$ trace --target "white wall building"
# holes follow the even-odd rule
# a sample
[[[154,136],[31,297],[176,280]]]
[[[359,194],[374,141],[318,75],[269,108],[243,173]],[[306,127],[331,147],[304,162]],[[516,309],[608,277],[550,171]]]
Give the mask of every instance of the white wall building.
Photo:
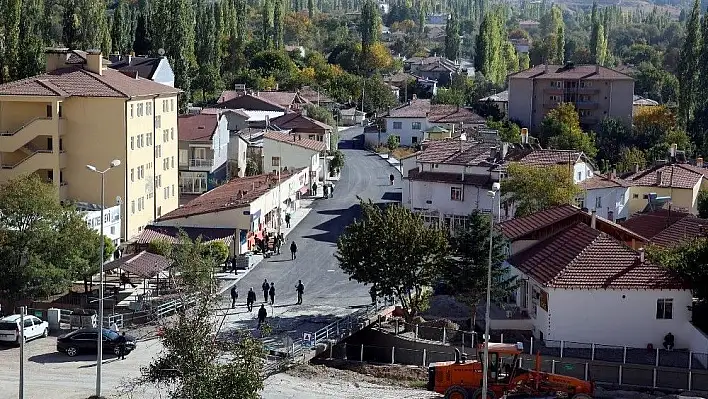
[[[197,194],[205,192],[228,178],[228,150],[230,139],[227,118],[221,114],[187,114],[178,116],[179,156],[178,154],[180,182],[180,193]]]
[[[578,207],[585,208],[596,212],[597,216],[607,219],[611,221],[621,222],[630,217],[628,202],[630,198],[630,191],[631,183],[618,178],[612,174],[606,176],[604,175],[596,174],[578,184],[583,190],[578,199]]]
[[[121,218],[120,205],[108,206],[104,208],[104,223],[103,230],[106,237],[112,241],[116,248],[121,244]],[[93,229],[100,234],[101,232],[101,205],[83,202],[74,203],[77,210],[81,212],[89,227]],[[107,262],[113,259],[106,259]]]
[[[325,143],[320,141],[308,139],[302,139],[298,137],[300,136],[270,131],[266,131],[263,136],[263,171],[268,172],[277,171],[279,167],[291,170],[303,168],[307,168],[310,174],[310,179],[317,182],[323,174],[319,156],[327,149]]]

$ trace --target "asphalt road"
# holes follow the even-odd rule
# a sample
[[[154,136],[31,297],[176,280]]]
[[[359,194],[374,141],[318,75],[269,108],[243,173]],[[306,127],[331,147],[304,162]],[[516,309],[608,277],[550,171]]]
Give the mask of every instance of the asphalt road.
[[[237,283],[241,300],[245,301],[246,294],[251,286],[256,293],[258,301],[252,312],[248,312],[243,302],[227,316],[225,326],[229,328],[255,329],[257,325],[256,316],[258,308],[263,300],[262,286],[264,279],[276,284],[275,306],[266,305],[269,316],[268,321],[273,328],[273,336],[268,343],[274,347],[287,346],[290,342],[285,336],[291,339],[301,338],[303,333],[312,332],[370,302],[369,288],[350,279],[339,268],[334,256],[337,240],[343,231],[360,213],[359,198],[378,203],[400,201],[401,193],[400,177],[396,177],[395,185],[390,185],[389,176],[394,170],[378,156],[360,148],[362,143],[352,139],[364,130],[359,127],[340,131],[340,148],[345,155],[345,166],[342,171],[341,178],[335,185],[333,198],[317,200],[312,206],[313,210],[290,233],[284,248],[284,253],[265,260]],[[296,305],[297,297],[295,289],[299,279],[305,286],[303,305]],[[292,240],[298,245],[297,259],[291,260],[289,245]],[[362,245],[375,245],[375,243],[362,243]]]

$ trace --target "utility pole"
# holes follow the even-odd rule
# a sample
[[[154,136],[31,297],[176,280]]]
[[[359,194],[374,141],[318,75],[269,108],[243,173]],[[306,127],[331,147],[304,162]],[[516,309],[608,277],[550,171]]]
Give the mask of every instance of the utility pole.
[[[26,307],[21,305],[20,310],[20,369],[19,394],[18,399],[24,399],[24,350],[25,344],[24,327],[24,323],[26,311]]]

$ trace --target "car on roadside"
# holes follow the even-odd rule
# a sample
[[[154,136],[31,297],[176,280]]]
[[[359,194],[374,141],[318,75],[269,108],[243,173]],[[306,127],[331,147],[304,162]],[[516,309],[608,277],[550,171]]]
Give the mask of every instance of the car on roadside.
[[[96,354],[98,345],[97,341],[99,330],[96,328],[81,329],[62,335],[57,338],[57,351],[65,353],[69,356],[73,357],[81,353],[89,353]],[[103,353],[114,353],[117,357],[120,353],[118,342],[119,333],[109,329],[102,329],[103,341]],[[126,355],[136,349],[136,340],[134,336],[125,335],[126,340],[125,351]]]
[[[22,336],[20,328],[22,315],[16,314],[0,318],[0,341],[11,342],[19,344]],[[30,315],[24,315],[24,326],[23,330],[25,342],[35,338],[46,337],[49,335],[49,326],[48,322],[42,320],[37,317]]]

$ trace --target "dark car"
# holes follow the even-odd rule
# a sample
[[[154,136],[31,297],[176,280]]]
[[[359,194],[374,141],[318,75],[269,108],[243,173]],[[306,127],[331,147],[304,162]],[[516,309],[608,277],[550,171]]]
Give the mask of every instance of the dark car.
[[[59,336],[57,340],[57,351],[66,353],[68,356],[73,357],[80,353],[96,353],[97,349],[97,345],[98,329],[94,328],[80,329],[64,335]],[[119,355],[119,349],[117,341],[120,334],[108,329],[103,329],[103,352]],[[136,349],[136,338],[125,334],[126,341],[125,348],[125,355]]]

